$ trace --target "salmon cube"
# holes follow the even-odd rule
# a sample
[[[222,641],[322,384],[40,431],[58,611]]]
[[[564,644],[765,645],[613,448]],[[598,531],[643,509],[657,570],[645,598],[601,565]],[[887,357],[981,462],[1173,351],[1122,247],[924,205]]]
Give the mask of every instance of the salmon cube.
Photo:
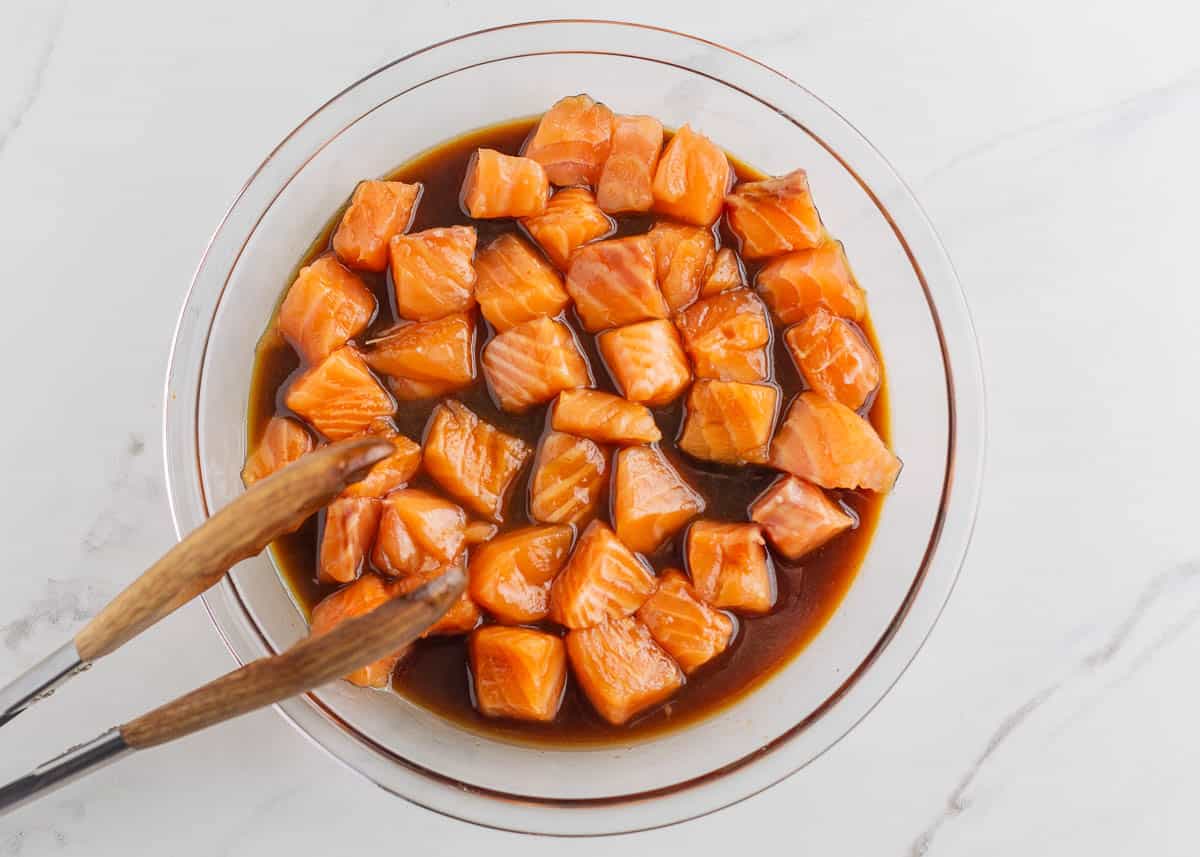
[[[477,219],[526,217],[539,214],[545,209],[550,191],[549,181],[543,166],[530,158],[509,156],[491,149],[479,149],[469,163],[462,193],[462,204],[469,216]]]
[[[663,140],[663,127],[660,121],[650,116],[617,116],[614,121],[611,147],[598,181],[596,198],[601,210],[612,214],[650,211],[653,204],[652,182],[661,151]]]
[[[502,235],[478,253],[475,265],[477,274],[476,297],[484,316],[497,332],[501,333],[517,325],[537,318],[558,316],[571,302],[563,287],[560,275],[527,241],[517,235],[509,233]]]
[[[522,224],[554,264],[563,270],[567,268],[570,256],[577,247],[612,234],[615,230],[615,224],[596,204],[595,198],[586,187],[570,187],[557,191],[548,203],[543,213],[523,220]]]
[[[471,599],[468,592],[464,591],[461,595],[436,622],[427,628],[421,636],[425,638],[440,636],[455,636],[467,634],[476,628],[482,619],[482,612],[478,605]],[[440,577],[452,568],[456,567],[465,572],[466,553],[462,552],[448,565],[439,567],[423,573],[401,578],[389,583],[390,589],[397,595],[408,595],[424,585]]]
[[[792,476],[785,476],[776,481],[755,500],[750,509],[751,520],[761,525],[772,545],[787,559],[796,560],[820,547],[841,533],[856,526],[858,520],[816,486]]]
[[[361,356],[349,345],[330,354],[325,360],[308,370],[292,383],[285,396],[285,405],[331,441],[341,440],[368,431],[377,420],[391,416],[395,411],[395,403],[374,377]]]
[[[766,613],[775,605],[776,589],[773,566],[767,553],[761,528],[757,523],[744,524],[699,520],[690,527],[686,539],[686,562],[696,592],[711,606],[749,613]]]
[[[656,590],[637,612],[637,618],[646,626],[656,643],[674,659],[688,676],[723,652],[732,641],[735,625],[730,616],[709,606],[699,595],[682,572],[670,568],[659,577]]]
[[[333,237],[333,248],[339,259],[347,266],[353,269],[382,272],[388,268],[388,243],[393,236],[406,232],[410,226],[422,191],[422,185],[391,181],[368,180],[359,183]]]
[[[479,629],[469,639],[469,653],[476,708],[486,716],[545,722],[554,721],[562,700],[566,682],[566,648],[561,638],[550,634],[525,628],[510,628],[492,625]]]
[[[569,328],[561,322],[546,318],[538,318],[521,324],[494,337],[484,348],[482,359],[484,374],[492,394],[502,410],[519,413],[551,400],[562,390],[591,386],[592,380],[588,366]]]
[[[726,247],[717,252],[713,266],[706,280],[701,288],[700,297],[707,298],[728,290],[744,287],[746,283],[745,275],[737,255],[732,249]]]
[[[614,619],[598,626],[570,631],[566,638],[566,646],[573,673],[591,704],[604,719],[615,725],[624,724],[637,715],[667,700],[684,684],[684,676],[678,665],[656,643],[645,625],[632,616]]]
[[[574,538],[574,529],[566,524],[527,527],[507,533],[477,548],[471,556],[469,566],[469,591],[473,600],[482,606],[500,622],[515,624],[539,622],[548,616],[550,583],[566,563]]]
[[[710,229],[659,221],[648,234],[654,247],[657,281],[669,307],[674,311],[679,311],[695,301],[713,266],[716,253],[714,237]]]
[[[507,434],[481,419],[467,407],[456,401],[448,400],[437,406],[430,418],[425,434],[423,459],[426,472],[448,493],[473,512],[498,523],[503,521],[505,505],[513,483],[533,451],[522,440]]]
[[[576,312],[586,330],[593,332],[649,319],[667,318],[669,309],[657,285],[653,245],[647,234],[628,237],[595,242],[578,248],[572,255],[567,275],[566,288],[575,303]]]
[[[826,233],[812,199],[805,170],[796,170],[784,176],[760,181],[739,184],[726,199],[729,226],[739,239],[742,255],[747,259],[767,258],[798,250],[814,248],[825,239]]]
[[[403,318],[415,321],[430,321],[450,314],[467,312],[475,303],[474,290],[476,275],[472,262],[477,238],[475,228],[466,226],[440,227],[411,234],[394,236],[390,242],[391,268],[398,314]]]
[[[599,443],[614,444],[652,443],[661,440],[662,435],[650,411],[644,406],[612,394],[594,390],[577,389],[561,392],[551,410],[551,426],[554,430],[587,438]]]
[[[375,539],[382,511],[381,501],[375,498],[361,497],[357,498],[339,498],[327,507],[323,526],[318,559],[318,580],[324,583],[345,583],[355,580],[363,569],[364,562]]]
[[[247,459],[241,474],[244,485],[248,487],[258,481],[271,475],[312,450],[314,441],[308,431],[299,423],[294,420],[283,417],[272,417],[265,428],[262,438],[252,454]]]
[[[419,468],[421,457],[420,445],[398,433],[389,420],[378,420],[362,436],[380,437],[391,441],[394,449],[393,453],[372,467],[367,476],[343,490],[341,497],[380,498],[408,482],[416,473]]]
[[[767,350],[771,340],[771,329],[766,309],[762,302],[751,290],[743,288],[723,292],[694,304],[676,317],[676,322],[697,377],[730,381],[753,382],[767,380],[770,369]]]
[[[709,227],[719,218],[732,177],[732,170],[724,152],[705,136],[697,133],[688,125],[683,125],[667,144],[657,166],[652,187],[655,210],[680,221],[698,226]]]
[[[523,153],[543,166],[551,182],[559,186],[595,185],[610,148],[613,120],[612,111],[604,105],[596,102],[586,94],[561,98],[544,114]]]
[[[823,309],[819,309],[801,323],[788,329],[784,338],[793,360],[811,388],[855,410],[863,409],[880,383],[880,365],[865,337],[853,322],[833,315]]]
[[[338,590],[325,598],[313,608],[310,625],[310,634],[315,637],[329,632],[343,621],[365,615],[393,598],[396,594],[375,574],[364,574],[354,582]],[[345,680],[362,687],[383,688],[387,686],[397,663],[403,654],[403,650],[359,669],[345,676]]]
[[[599,335],[597,342],[605,362],[617,385],[628,400],[654,407],[668,404],[682,394],[692,379],[692,373],[675,327],[668,320],[658,319],[609,330]]]
[[[365,329],[376,312],[376,301],[373,295],[356,275],[344,267],[331,255],[323,255],[308,266],[302,268],[280,307],[278,318],[278,330],[308,364],[317,364]]]
[[[900,472],[901,462],[885,445],[869,422],[852,409],[810,390],[796,397],[771,447],[770,462],[772,466],[826,488],[862,488],[879,492],[889,492]]]
[[[649,596],[655,585],[655,578],[641,560],[631,552],[604,522],[593,521],[584,531],[564,569],[553,581],[550,596],[550,619],[568,628],[582,628],[601,623],[609,619],[633,614]]]
[[[705,501],[684,479],[657,447],[635,446],[622,449],[616,454],[613,496],[613,516],[617,537],[634,552],[650,554],[658,550],[693,518],[704,511]]]
[[[581,525],[595,517],[607,483],[609,466],[604,452],[593,440],[551,430],[544,435],[538,448],[530,487],[529,510],[532,518],[542,522]]]
[[[754,285],[781,324],[789,325],[798,322],[819,308],[860,323],[866,315],[866,296],[856,281],[840,242],[832,241],[813,249],[797,251],[773,260],[758,272]]]
[[[482,544],[491,540],[499,533],[498,525],[488,521],[472,520],[467,523],[464,533],[465,544],[469,546]]]
[[[428,492],[415,489],[402,489],[384,497],[382,515],[372,555],[372,563],[380,571],[393,576],[427,575],[442,570],[453,562],[464,549],[466,519],[463,510],[457,505]]]
[[[441,395],[468,386],[475,379],[475,339],[474,322],[468,313],[455,313],[433,321],[404,323],[370,342],[363,357],[372,369],[394,381],[419,382],[415,384],[391,384],[393,392],[401,400],[427,397],[416,393],[422,391],[426,385],[437,391],[434,395]]]
[[[678,442],[679,447],[696,458],[727,464],[766,464],[778,403],[778,391],[774,386],[704,379],[696,382],[689,393],[683,430]]]

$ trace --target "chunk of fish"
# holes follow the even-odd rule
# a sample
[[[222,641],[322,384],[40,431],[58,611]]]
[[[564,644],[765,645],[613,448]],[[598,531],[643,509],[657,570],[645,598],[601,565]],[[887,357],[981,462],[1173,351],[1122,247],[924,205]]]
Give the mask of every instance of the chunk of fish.
[[[370,342],[363,358],[373,370],[401,383],[391,383],[393,393],[400,399],[426,398],[424,392],[431,390],[439,396],[470,385],[475,380],[475,325],[468,313],[454,313],[432,321],[403,323]]]
[[[696,300],[714,265],[716,254],[715,242],[712,231],[706,228],[660,221],[654,225],[648,233],[655,252],[657,282],[670,309],[674,311],[682,310]]]
[[[471,217],[479,219],[528,217],[539,214],[545,210],[550,191],[549,179],[541,164],[528,158],[510,156],[491,149],[480,148],[469,162],[461,196],[462,206]]]
[[[793,251],[814,248],[825,239],[826,233],[812,199],[805,170],[796,170],[784,176],[739,184],[726,199],[729,226],[739,240],[743,258],[750,259],[772,257]]]
[[[635,115],[631,116],[617,116],[614,121],[611,147],[598,181],[596,197],[599,208],[611,214],[649,211],[653,204],[652,182],[662,148],[664,132],[661,122],[653,117]]]
[[[595,184],[610,150],[613,119],[612,111],[585,94],[561,98],[543,116],[523,152],[524,156],[540,163],[545,169],[550,181],[559,186]]]
[[[345,345],[294,380],[285,395],[285,405],[331,441],[341,440],[368,431],[377,420],[391,416],[395,411],[395,403],[374,377],[358,351]]]
[[[561,638],[547,633],[526,628],[514,628],[492,625],[474,631],[469,642],[469,654],[474,685],[474,698],[477,709],[486,716],[545,722],[554,721],[562,700],[566,681],[566,648]]]
[[[377,420],[362,436],[379,437],[391,441],[394,449],[393,453],[372,467],[367,476],[343,490],[341,497],[380,498],[408,482],[416,473],[420,466],[421,448],[417,443],[398,433],[390,420]]]
[[[323,255],[300,271],[280,307],[277,324],[280,332],[308,365],[317,364],[366,329],[376,310],[376,301],[373,295],[356,275],[344,267],[331,255]]]
[[[465,548],[466,515],[461,507],[432,493],[416,489],[401,489],[384,497],[382,515],[371,561],[378,570],[394,576],[427,575],[452,563]]]
[[[830,241],[814,249],[796,251],[773,260],[758,272],[754,285],[781,324],[793,324],[820,308],[861,323],[866,313],[866,295],[857,283],[840,242]]]
[[[609,467],[607,457],[603,450],[592,440],[555,431],[548,431],[539,444],[530,485],[529,509],[532,519],[547,523],[583,525],[595,516],[607,484]]]
[[[700,297],[707,298],[728,290],[744,287],[746,283],[745,275],[737,255],[731,248],[726,247],[721,249],[717,252],[713,266],[700,292]]]
[[[541,214],[522,220],[522,224],[546,255],[561,269],[565,270],[575,249],[589,242],[609,236],[615,231],[616,225],[597,205],[591,191],[583,187],[568,187],[557,191],[550,200]]]
[[[313,440],[307,429],[294,420],[284,417],[272,417],[268,422],[261,439],[253,452],[247,459],[241,474],[244,485],[247,487],[285,467],[313,449]]]
[[[566,637],[566,646],[573,673],[591,704],[604,719],[619,726],[671,697],[684,684],[684,676],[678,665],[656,643],[645,625],[634,617],[620,617],[591,628],[571,630]]]
[[[545,619],[549,611],[549,595],[551,583],[567,561],[574,538],[574,529],[567,524],[525,527],[502,535],[474,550],[469,563],[469,591],[473,599],[499,621],[510,624],[534,623]]]
[[[521,324],[494,337],[484,348],[482,359],[484,374],[491,392],[502,410],[519,413],[551,400],[563,390],[591,386],[592,380],[588,366],[569,328],[561,322],[546,318],[538,318]]]
[[[890,491],[900,471],[901,462],[885,445],[869,422],[853,410],[816,392],[810,391],[801,394],[795,399],[771,447],[770,462],[772,466],[827,488],[862,488],[879,492]]]
[[[631,401],[654,407],[668,404],[682,394],[692,379],[692,373],[677,331],[670,321],[657,319],[608,330],[598,336],[597,342],[605,363],[625,398]]]
[[[472,263],[477,240],[476,229],[468,226],[453,226],[428,229],[417,233],[394,236],[390,242],[391,268],[398,314],[403,318],[415,321],[430,321],[450,314],[467,312],[475,303],[474,292],[476,274]]]
[[[869,400],[880,384],[880,365],[864,334],[852,322],[834,315],[823,309],[818,309],[801,323],[788,329],[784,337],[791,357],[811,388],[855,410],[861,409]]]
[[[683,573],[675,569],[669,569],[659,577],[656,590],[635,615],[646,627],[657,644],[689,675],[722,653],[732,642],[735,626],[730,616],[711,607],[703,601]]]
[[[684,426],[678,441],[678,447],[696,458],[727,464],[766,463],[778,402],[778,390],[773,386],[703,379],[694,383],[688,397]]]
[[[376,537],[382,509],[380,500],[368,497],[338,498],[327,507],[323,526],[318,559],[318,580],[324,583],[347,583],[355,580],[363,569],[366,558]]]
[[[501,333],[517,325],[537,318],[558,316],[570,302],[557,271],[524,239],[517,235],[509,233],[499,237],[478,253],[475,265],[477,274],[476,297],[484,316],[497,332]]]
[[[411,224],[422,190],[422,185],[391,181],[366,180],[359,183],[333,237],[333,250],[344,264],[352,269],[384,272],[388,264],[388,243],[393,236],[407,231]]]
[[[767,553],[761,527],[755,523],[745,524],[698,520],[689,528],[686,538],[686,557],[688,570],[697,593],[710,605],[746,613],[757,614],[768,612],[775,603],[776,587],[773,566]]]
[[[634,552],[653,554],[686,525],[690,520],[704,511],[705,501],[683,478],[658,448],[649,446],[634,446],[621,449],[615,456],[613,499],[613,516],[617,537]]]
[[[698,226],[709,227],[719,218],[732,177],[732,169],[725,153],[708,138],[696,132],[688,125],[684,125],[668,142],[658,163],[652,187],[655,210],[675,219]]]
[[[578,248],[571,257],[566,282],[566,289],[574,301],[577,314],[586,330],[593,332],[650,319],[667,317],[670,309],[657,285],[653,245],[647,234],[594,242]]]
[[[768,347],[772,336],[766,309],[761,300],[749,289],[742,288],[723,292],[695,303],[676,317],[676,324],[683,337],[684,346],[693,363],[697,377],[730,381],[753,382],[766,380],[769,376]]]
[[[326,597],[312,609],[310,632],[313,636],[319,636],[330,631],[343,621],[366,614],[395,597],[395,593],[376,574],[363,574],[357,580]],[[404,654],[403,649],[344,676],[346,680],[361,687],[386,688],[397,663]]]
[[[662,437],[649,408],[612,394],[594,390],[575,389],[561,392],[551,410],[551,425],[554,430],[587,438],[604,444],[629,444],[658,442]]]
[[[792,476],[785,476],[776,481],[755,500],[750,509],[751,520],[761,525],[772,545],[787,559],[796,560],[820,547],[841,533],[856,526],[858,519],[828,497],[819,487]]]
[[[550,595],[550,619],[568,628],[584,628],[601,623],[609,619],[633,614],[649,596],[655,585],[655,578],[641,560],[632,553],[603,522],[593,521],[582,534],[566,566],[554,580]]]

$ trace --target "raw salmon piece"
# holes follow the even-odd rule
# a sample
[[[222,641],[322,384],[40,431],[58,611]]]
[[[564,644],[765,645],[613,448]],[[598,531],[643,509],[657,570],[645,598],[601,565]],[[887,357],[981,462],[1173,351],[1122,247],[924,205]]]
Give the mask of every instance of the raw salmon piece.
[[[361,356],[349,345],[332,352],[326,359],[303,374],[292,383],[285,396],[285,405],[299,415],[331,441],[341,440],[367,431],[377,419],[391,416],[395,411],[395,403],[374,377]]]
[[[470,314],[455,313],[433,321],[404,323],[369,342],[364,357],[370,368],[390,378],[392,391],[401,401],[445,394],[468,386],[475,378],[474,343],[474,324]]]
[[[678,665],[655,642],[646,626],[634,617],[622,617],[588,629],[571,630],[566,637],[566,646],[573,673],[592,705],[603,718],[614,725],[624,724],[636,715],[668,699],[684,684],[684,676]]]
[[[446,491],[473,512],[498,523],[503,521],[504,507],[513,482],[532,451],[522,440],[507,434],[482,420],[467,407],[456,401],[449,400],[440,404],[432,414],[425,433],[423,462],[426,472]]]
[[[318,580],[324,583],[347,583],[357,578],[362,570],[365,559],[375,539],[381,515],[381,501],[375,498],[363,497],[359,498],[339,498],[327,507],[320,545],[318,567]]]
[[[626,399],[653,407],[664,405],[676,399],[685,390],[692,379],[692,373],[675,327],[667,320],[657,319],[608,330],[597,337],[598,345],[607,367]]]
[[[394,453],[376,464],[364,478],[343,490],[341,497],[381,498],[393,490],[401,487],[413,477],[419,468],[421,457],[421,450],[418,444],[397,432],[391,421],[382,419],[376,421],[362,436],[385,438],[393,443]]]
[[[879,492],[889,492],[900,472],[901,462],[883,443],[870,423],[852,409],[810,390],[796,397],[771,447],[770,462],[772,466],[827,488],[863,488]]]
[[[241,474],[244,485],[248,487],[261,479],[271,475],[313,449],[313,440],[308,431],[296,421],[283,417],[272,417],[265,428],[262,438],[252,454],[247,459]]]
[[[376,311],[376,299],[359,278],[340,264],[332,255],[324,255],[302,269],[285,297],[278,314],[278,330],[309,365],[318,363],[365,329]]]
[[[736,253],[731,248],[723,248],[717,252],[713,266],[706,280],[701,288],[700,297],[707,298],[728,290],[743,287],[746,282],[744,273]]]
[[[551,182],[560,186],[595,184],[610,149],[613,120],[613,113],[608,107],[595,101],[585,94],[561,98],[544,114],[523,153],[543,166]]]
[[[377,569],[393,576],[407,576],[427,574],[446,567],[456,559],[465,546],[466,517],[461,507],[428,492],[415,489],[402,489],[384,497],[382,515],[371,561]]]
[[[656,447],[636,446],[622,449],[616,455],[613,494],[613,516],[617,537],[634,552],[653,554],[706,507],[704,500],[683,478]]]
[[[550,595],[550,619],[569,628],[582,628],[601,623],[611,618],[632,615],[655,588],[655,578],[643,563],[617,537],[607,525],[594,520],[585,530],[566,566],[553,582]]]
[[[579,246],[612,234],[615,230],[615,223],[598,207],[590,190],[582,187],[570,187],[557,191],[550,200],[544,212],[534,217],[523,219],[522,224],[548,257],[562,270],[567,268],[570,255]]]
[[[557,316],[569,303],[569,298],[563,287],[560,275],[529,243],[518,235],[509,233],[502,235],[478,253],[475,265],[477,273],[476,297],[484,316],[499,333],[536,318]]]
[[[560,322],[545,317],[523,323],[496,336],[484,347],[482,359],[484,374],[492,395],[503,410],[518,413],[551,400],[562,390],[591,386],[592,380],[588,366],[569,328]]]
[[[797,251],[773,260],[758,272],[754,285],[779,321],[786,325],[798,322],[820,307],[859,323],[866,315],[866,295],[857,283],[840,242],[830,241],[814,249]]]
[[[658,442],[662,436],[649,409],[644,406],[611,394],[594,390],[576,389],[561,392],[551,410],[551,426],[554,430],[587,438],[599,443],[616,444]]]
[[[412,221],[422,189],[422,185],[399,182],[366,180],[359,183],[333,237],[333,248],[339,259],[350,268],[380,272],[386,271],[388,263],[388,243],[393,236],[406,232]]]
[[[660,121],[650,116],[617,116],[614,121],[611,147],[598,181],[596,198],[601,209],[611,214],[649,211],[653,204],[652,181],[663,144],[663,127]]]
[[[661,221],[653,226],[648,234],[654,247],[657,281],[669,307],[676,312],[695,302],[713,266],[716,253],[714,237],[710,229]]]
[[[766,180],[739,184],[726,198],[728,224],[739,240],[742,255],[747,259],[764,258],[818,246],[827,236],[812,199],[805,170],[798,169],[784,176]]]
[[[494,625],[475,630],[468,642],[476,708],[486,716],[546,722],[555,720],[562,699],[566,681],[566,648],[561,638],[550,634],[526,628],[510,628]]]
[[[731,381],[752,382],[765,380],[769,377],[768,348],[771,338],[771,330],[766,309],[761,300],[749,289],[742,288],[723,292],[694,304],[676,317],[676,322],[697,377]]]
[[[544,434],[538,449],[530,485],[529,510],[532,518],[540,522],[582,525],[595,516],[597,508],[606,486],[609,466],[606,454],[592,440],[554,431]]]
[[[364,574],[354,582],[338,590],[325,598],[312,609],[310,630],[311,636],[319,636],[330,631],[343,621],[366,614],[392,599],[395,595],[377,574]],[[403,655],[402,651],[381,659],[346,676],[346,680],[356,685],[364,687],[382,688],[387,686],[396,664]]]
[[[464,533],[464,537],[465,543],[469,546],[481,544],[487,542],[496,536],[499,530],[496,524],[487,521],[473,520],[467,523]]]
[[[725,196],[730,186],[732,171],[725,153],[705,136],[697,133],[688,125],[683,125],[667,144],[658,163],[653,183],[654,210],[678,220],[698,226],[709,227],[717,220],[721,213]]]
[[[471,556],[469,566],[469,591],[472,598],[498,620],[508,624],[536,623],[546,618],[549,608],[549,593],[551,582],[567,560],[574,538],[574,529],[566,524],[528,527],[507,533],[477,548]]]
[[[656,283],[655,262],[652,242],[646,234],[591,243],[578,248],[571,257],[566,282],[566,289],[575,302],[575,308],[585,329],[592,332],[654,318],[667,318],[669,309]]]
[[[454,636],[470,633],[479,623],[482,618],[482,612],[479,607],[470,597],[468,592],[464,591],[457,601],[432,625],[422,634],[422,638],[437,636]],[[449,569],[457,566],[465,572],[466,553],[462,551],[452,563],[418,574],[402,578],[389,582],[389,588],[395,596],[408,595],[423,585],[445,574]]]
[[[855,410],[862,408],[881,383],[879,362],[863,334],[851,321],[835,316],[823,309],[819,309],[801,323],[788,329],[784,338],[794,362],[811,388]]]
[[[757,523],[744,524],[699,520],[690,527],[686,539],[686,561],[696,592],[712,606],[750,613],[764,613],[769,611],[775,602],[776,590],[773,567],[767,553],[761,528]]]
[[[696,458],[728,464],[766,464],[778,400],[778,390],[772,386],[705,379],[694,384],[688,396],[685,423],[677,446]]]
[[[704,602],[682,572],[670,568],[659,577],[656,590],[637,612],[637,618],[646,626],[656,643],[671,656],[688,676],[723,652],[730,644],[735,629],[733,620],[723,612],[714,609]]]
[[[508,156],[492,149],[479,149],[469,163],[462,193],[462,204],[469,216],[480,219],[495,218],[516,218],[536,215],[544,211],[550,192],[549,180],[541,164],[529,158]]]
[[[750,509],[751,520],[761,525],[771,543],[786,558],[795,560],[818,548],[842,532],[857,525],[857,519],[840,505],[832,500],[818,487],[792,476],[785,476],[776,481],[755,500]]]
[[[398,314],[403,318],[416,321],[430,321],[454,313],[466,313],[474,304],[475,269],[472,264],[477,238],[475,228],[467,226],[442,227],[411,234],[394,236],[390,242],[391,268]]]

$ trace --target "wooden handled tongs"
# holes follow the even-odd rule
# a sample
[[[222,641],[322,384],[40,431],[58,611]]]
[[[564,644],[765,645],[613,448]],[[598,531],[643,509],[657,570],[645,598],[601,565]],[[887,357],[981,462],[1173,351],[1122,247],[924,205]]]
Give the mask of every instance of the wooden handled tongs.
[[[220,580],[231,566],[258,553],[272,541],[330,502],[350,484],[364,477],[373,465],[393,452],[390,442],[378,438],[338,442],[308,454],[277,473],[257,483],[169,551],[103,609],[71,641],[0,690],[0,726],[99,658],[112,652]],[[367,614],[341,623],[323,636],[303,640],[281,654],[255,661],[72,749],[0,789],[0,815],[103,765],[134,751],[156,746],[325,684],[399,650],[419,636],[456,602],[467,584],[462,569],[454,568],[405,597],[395,599]]]

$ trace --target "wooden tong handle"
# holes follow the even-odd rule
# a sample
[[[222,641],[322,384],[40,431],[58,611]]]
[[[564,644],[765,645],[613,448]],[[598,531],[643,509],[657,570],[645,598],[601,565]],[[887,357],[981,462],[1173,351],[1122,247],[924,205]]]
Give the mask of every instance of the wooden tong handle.
[[[348,620],[321,636],[303,640],[281,654],[255,661],[119,727],[120,734],[129,747],[143,749],[171,741],[334,680],[405,647],[442,616],[462,594],[467,583],[463,569],[455,567],[406,596],[389,601],[363,616]]]
[[[336,443],[309,453],[287,467],[257,483],[180,542],[123,591],[75,635],[74,641],[80,660],[87,662],[112,652],[217,582],[233,564],[259,553],[272,540],[291,529],[336,497],[347,485],[363,477],[370,467],[394,451],[389,440],[369,438]]]

